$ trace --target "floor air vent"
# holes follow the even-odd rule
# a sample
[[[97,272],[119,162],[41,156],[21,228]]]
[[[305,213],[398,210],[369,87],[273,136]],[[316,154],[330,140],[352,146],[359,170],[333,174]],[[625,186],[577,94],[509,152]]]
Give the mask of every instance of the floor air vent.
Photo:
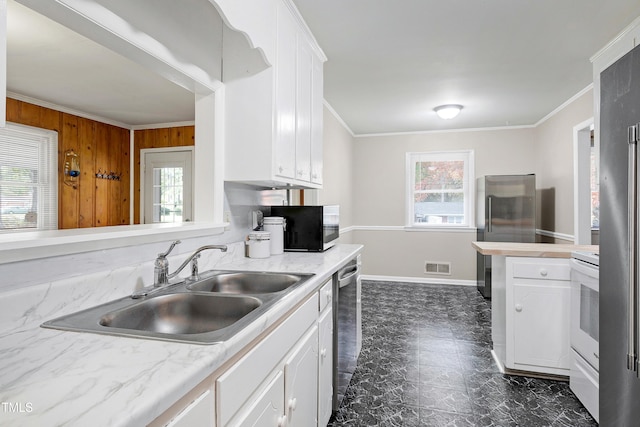
[[[425,273],[430,274],[451,275],[451,262],[439,262],[425,261]]]

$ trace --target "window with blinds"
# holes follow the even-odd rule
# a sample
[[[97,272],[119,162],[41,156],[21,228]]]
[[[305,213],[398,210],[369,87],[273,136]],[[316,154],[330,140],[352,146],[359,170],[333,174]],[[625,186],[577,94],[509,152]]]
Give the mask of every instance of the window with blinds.
[[[0,128],[0,232],[6,232],[20,230],[36,230],[57,229],[57,133],[52,131],[7,123],[6,128]]]

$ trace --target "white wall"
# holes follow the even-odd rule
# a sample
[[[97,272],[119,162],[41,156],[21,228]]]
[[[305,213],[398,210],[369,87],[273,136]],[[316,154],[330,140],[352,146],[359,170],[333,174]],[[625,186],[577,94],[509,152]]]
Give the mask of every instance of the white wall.
[[[353,237],[354,243],[364,243],[363,268],[365,275],[413,277],[428,282],[452,282],[464,283],[475,279],[475,253],[470,244],[476,239],[475,230],[459,231],[405,231],[405,193],[405,152],[456,150],[475,150],[475,176],[493,174],[534,173],[533,129],[513,129],[507,128],[499,130],[440,132],[362,137],[354,138],[354,166],[355,222],[358,228]],[[428,274],[424,272],[424,261],[451,262],[451,276]],[[382,231],[378,227],[387,227]]]
[[[338,243],[352,243],[352,237],[351,228],[354,224],[353,214],[354,200],[353,188],[355,180],[353,169],[353,136],[340,119],[336,115],[333,110],[325,105],[323,111],[323,190],[305,190],[305,202],[309,204],[306,198],[309,197],[318,204],[327,205],[340,205],[340,223],[341,233]]]
[[[539,211],[537,228],[567,236],[574,236],[574,208],[573,127],[593,117],[593,90],[588,90],[535,128],[534,134],[537,163],[535,169],[537,177],[538,205],[544,209]],[[573,243],[573,240],[565,241],[561,243]]]

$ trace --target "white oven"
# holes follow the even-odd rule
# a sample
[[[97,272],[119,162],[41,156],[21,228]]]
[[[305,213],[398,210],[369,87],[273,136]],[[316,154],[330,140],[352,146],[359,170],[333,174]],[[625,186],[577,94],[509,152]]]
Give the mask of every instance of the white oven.
[[[598,405],[599,401],[599,264],[599,254],[577,251],[572,253],[571,270],[570,338],[572,359],[570,377],[570,388],[597,421],[599,417]]]

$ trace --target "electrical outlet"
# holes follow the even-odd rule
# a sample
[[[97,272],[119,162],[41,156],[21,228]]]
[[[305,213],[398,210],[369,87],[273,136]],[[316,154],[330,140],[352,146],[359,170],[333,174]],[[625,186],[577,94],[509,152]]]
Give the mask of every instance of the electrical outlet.
[[[223,216],[223,222],[227,223],[228,225],[225,226],[225,231],[230,231],[230,226],[232,218],[231,212],[229,211],[224,211]]]

